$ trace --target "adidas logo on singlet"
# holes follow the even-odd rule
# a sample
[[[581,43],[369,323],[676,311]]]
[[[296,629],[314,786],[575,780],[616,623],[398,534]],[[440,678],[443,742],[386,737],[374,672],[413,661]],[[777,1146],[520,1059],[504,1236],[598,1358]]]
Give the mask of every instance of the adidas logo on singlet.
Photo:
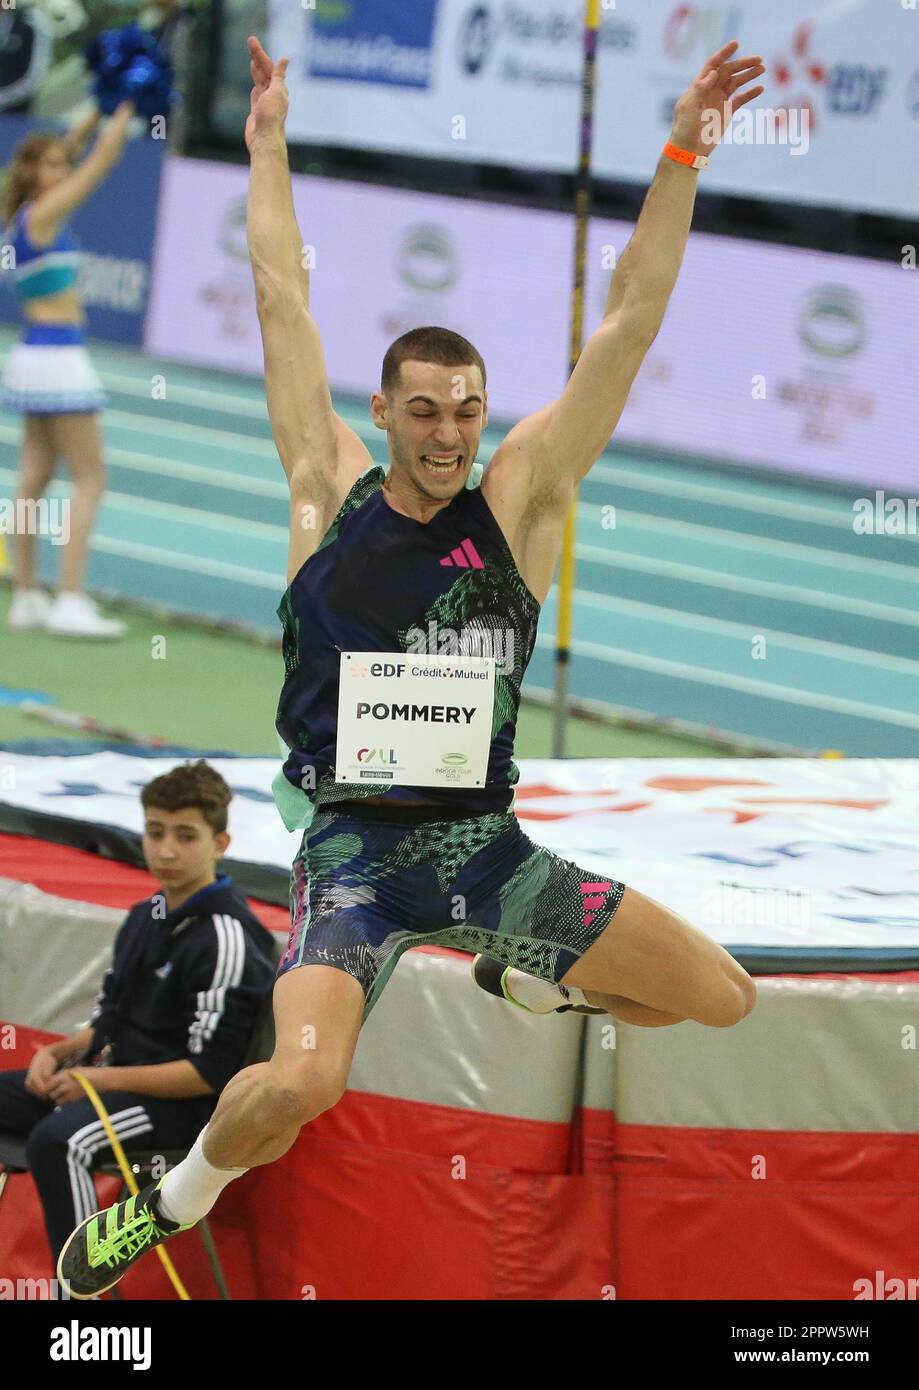
[[[466,538],[445,557],[440,560],[440,565],[450,567],[456,566],[466,568],[472,567],[477,569],[486,567],[478,553],[471,539]]]

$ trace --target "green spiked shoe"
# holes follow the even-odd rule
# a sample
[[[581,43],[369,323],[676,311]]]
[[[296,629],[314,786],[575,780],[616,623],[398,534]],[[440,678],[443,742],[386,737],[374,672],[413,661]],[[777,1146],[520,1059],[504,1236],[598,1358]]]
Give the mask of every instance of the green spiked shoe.
[[[165,1178],[161,1178],[135,1195],[89,1217],[74,1230],[61,1250],[57,1266],[58,1282],[72,1299],[88,1300],[114,1287],[128,1269],[148,1251],[174,1234],[191,1229],[193,1224],[181,1225],[167,1220],[158,1210],[155,1197]]]

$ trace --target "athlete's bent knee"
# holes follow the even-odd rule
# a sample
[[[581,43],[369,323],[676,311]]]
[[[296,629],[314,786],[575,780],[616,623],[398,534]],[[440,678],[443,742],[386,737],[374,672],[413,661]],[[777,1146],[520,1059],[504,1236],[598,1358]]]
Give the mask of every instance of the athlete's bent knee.
[[[304,1125],[337,1104],[344,1092],[347,1078],[340,1070],[313,1061],[276,1068],[269,1064],[268,1084],[271,1094],[271,1106],[281,1126]]]
[[[704,1010],[704,1015],[696,1020],[712,1027],[731,1027],[742,1021],[752,1010],[756,1001],[756,987],[752,979],[741,967],[738,966],[722,977],[720,988],[713,993]]]

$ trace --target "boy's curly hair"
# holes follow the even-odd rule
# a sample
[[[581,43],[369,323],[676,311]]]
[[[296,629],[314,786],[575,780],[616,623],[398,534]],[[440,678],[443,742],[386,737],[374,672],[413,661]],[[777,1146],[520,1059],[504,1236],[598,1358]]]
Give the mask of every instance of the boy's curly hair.
[[[146,810],[153,807],[163,810],[174,811],[187,807],[197,807],[215,835],[226,831],[228,820],[227,808],[234,794],[223,777],[202,758],[194,763],[186,763],[154,779],[142,788],[141,804]]]

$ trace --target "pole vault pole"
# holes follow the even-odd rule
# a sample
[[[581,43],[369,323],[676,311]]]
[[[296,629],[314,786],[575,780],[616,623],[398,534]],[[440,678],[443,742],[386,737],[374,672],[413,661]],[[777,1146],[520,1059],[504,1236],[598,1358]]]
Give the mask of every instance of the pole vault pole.
[[[579,150],[575,198],[575,248],[569,359],[569,377],[577,363],[582,345],[586,239],[589,216],[591,184],[591,159],[596,58],[600,13],[600,0],[586,0]],[[574,555],[577,497],[576,492],[566,520],[559,574],[557,636],[556,640],[553,757],[564,758],[567,726],[568,693],[575,559]]]

